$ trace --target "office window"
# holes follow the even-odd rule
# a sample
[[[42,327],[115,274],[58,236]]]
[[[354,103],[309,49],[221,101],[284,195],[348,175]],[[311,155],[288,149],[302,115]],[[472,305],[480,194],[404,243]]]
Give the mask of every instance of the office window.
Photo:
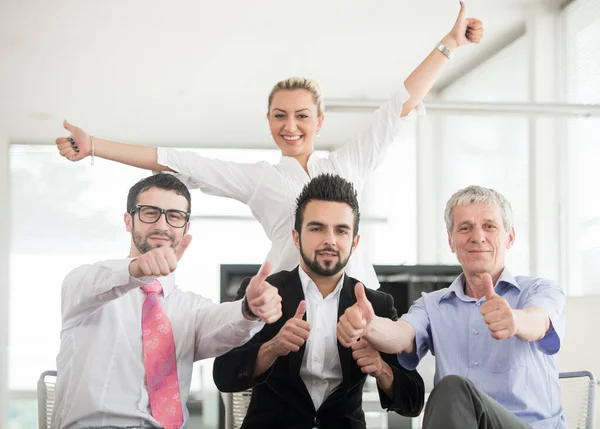
[[[456,115],[443,117],[440,121],[441,191],[439,206],[442,213],[447,201],[454,192],[469,185],[479,185],[492,188],[503,194],[510,201],[515,217],[516,243],[506,254],[507,266],[513,274],[529,274],[529,151],[529,131],[527,118],[514,116],[477,116]],[[498,102],[526,102],[528,97],[527,43],[525,38],[521,38],[510,45],[444,90],[442,98],[452,100]],[[450,251],[444,239],[441,263],[456,263],[456,257]],[[445,235],[445,228],[440,214],[439,232]]]
[[[597,186],[600,181],[600,171],[597,164],[600,159],[600,118],[574,119],[566,121],[566,135],[565,148],[570,164],[566,166],[569,172],[567,179],[569,183],[566,199],[567,210],[571,216],[569,222],[571,242],[568,251],[573,255],[567,268],[572,285],[571,289],[574,294],[600,294],[600,212],[600,201],[598,197]],[[563,66],[565,81],[565,98],[567,102],[581,104],[600,104],[600,13],[600,2],[593,0],[577,0],[566,7],[562,14],[562,22],[564,42],[563,51]]]

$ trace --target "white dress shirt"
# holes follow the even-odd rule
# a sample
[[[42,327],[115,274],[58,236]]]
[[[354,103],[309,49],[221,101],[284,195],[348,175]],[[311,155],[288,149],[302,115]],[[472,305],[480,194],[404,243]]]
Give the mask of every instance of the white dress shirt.
[[[305,350],[300,370],[300,375],[310,395],[316,410],[318,410],[328,396],[341,384],[343,376],[337,344],[337,337],[336,330],[338,319],[339,298],[344,279],[343,275],[333,292],[324,298],[316,285],[304,271],[299,266],[299,274],[306,302],[306,318],[311,327],[310,334],[305,344]]]
[[[66,429],[105,426],[161,426],[150,414],[143,358],[141,323],[142,304],[147,296],[139,287],[154,281],[154,277],[134,278],[129,275],[129,265],[132,259],[126,258],[81,266],[67,275],[62,286],[62,325],[60,350],[57,359],[56,401],[52,428]],[[187,427],[189,413],[185,406],[189,392],[194,361],[220,355],[247,342],[265,325],[261,322],[248,321],[242,316],[241,301],[217,304],[195,293],[181,291],[174,283],[174,273],[158,279],[164,288],[159,300],[171,323],[176,347],[177,369],[184,419],[183,428]]]
[[[354,184],[360,199],[366,180],[385,158],[390,145],[401,138],[407,128],[407,121],[425,112],[421,104],[410,115],[401,118],[402,104],[410,97],[404,86],[376,111],[371,126],[339,149],[330,153],[329,158],[320,158],[313,153],[307,163],[308,175],[295,158],[283,156],[277,166],[264,162],[246,164],[207,158],[194,153],[159,147],[157,154],[157,162],[178,172],[178,177],[191,189],[198,188],[208,194],[232,198],[249,206],[255,218],[259,221],[273,245],[266,259],[272,263],[272,272],[294,269],[300,263],[299,254],[292,240],[296,199],[304,186],[315,176],[326,173],[340,175]],[[374,270],[363,249],[359,245],[346,267],[346,274],[361,279],[369,288],[377,288],[379,284]]]

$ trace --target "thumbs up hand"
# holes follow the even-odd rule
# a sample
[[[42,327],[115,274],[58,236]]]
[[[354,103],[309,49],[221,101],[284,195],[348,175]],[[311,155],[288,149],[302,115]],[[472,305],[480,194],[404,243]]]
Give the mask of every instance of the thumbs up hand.
[[[481,307],[480,311],[489,330],[491,335],[494,339],[500,340],[513,337],[517,332],[517,320],[514,312],[506,300],[495,293],[492,279],[490,275],[486,273],[481,277],[485,288],[485,293],[486,303]]]
[[[303,320],[304,315],[306,311],[306,301],[302,300],[299,304],[294,316],[288,320],[286,322],[279,332],[271,341],[275,356],[283,356],[287,355],[291,352],[297,352],[302,346],[308,338],[310,333],[310,325],[307,321]]]
[[[245,298],[252,313],[268,324],[273,323],[279,319],[282,315],[281,304],[281,297],[278,293],[277,288],[268,283],[266,279],[270,273],[271,269],[271,264],[267,261],[261,268],[257,274],[251,279],[246,289],[246,296]]]
[[[191,234],[185,234],[176,249],[169,246],[163,246],[155,248],[141,255],[130,263],[129,270],[131,276],[137,278],[145,276],[165,276],[176,270],[179,261],[190,244],[192,239]]]
[[[367,299],[364,287],[361,283],[357,283],[355,287],[355,295],[358,301],[354,305],[346,309],[344,313],[340,318],[337,327],[337,338],[344,347],[349,347],[361,337],[366,335],[368,330],[369,325],[374,316],[374,311],[372,305]]]
[[[483,35],[483,23],[479,19],[467,17],[467,10],[466,5],[462,0],[457,19],[453,27],[446,38],[449,42],[449,46],[453,47],[454,45],[457,47],[472,43],[479,43]]]
[[[60,137],[56,139],[56,144],[61,156],[65,157],[71,161],[78,161],[86,157],[91,154],[91,138],[84,130],[69,123],[65,120],[63,123],[63,127],[70,133],[70,137]]]

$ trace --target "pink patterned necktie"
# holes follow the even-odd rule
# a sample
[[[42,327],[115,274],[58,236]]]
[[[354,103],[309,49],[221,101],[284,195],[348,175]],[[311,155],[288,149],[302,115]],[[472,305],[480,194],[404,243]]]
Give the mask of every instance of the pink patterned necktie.
[[[175,344],[170,322],[160,304],[158,296],[162,290],[161,284],[156,279],[154,282],[141,288],[147,295],[143,304],[142,315],[142,334],[144,361],[146,376],[146,381],[152,416],[166,429],[179,429],[183,423],[183,417],[178,380]]]

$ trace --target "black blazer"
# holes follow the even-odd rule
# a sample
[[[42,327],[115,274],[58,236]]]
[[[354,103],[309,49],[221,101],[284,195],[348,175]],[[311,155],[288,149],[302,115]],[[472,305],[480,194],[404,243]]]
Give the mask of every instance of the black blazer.
[[[242,429],[288,428],[309,429],[316,428],[366,428],[364,413],[362,409],[362,392],[366,377],[352,357],[352,349],[343,347],[338,341],[339,356],[343,374],[342,384],[326,399],[319,409],[315,410],[312,400],[299,374],[305,349],[305,345],[297,352],[278,358],[272,366],[258,378],[254,379],[253,374],[258,351],[262,344],[272,339],[293,315],[304,295],[297,267],[294,271],[283,271],[269,276],[266,281],[277,288],[282,299],[283,315],[277,322],[267,325],[246,344],[231,351],[215,360],[213,370],[214,383],[222,392],[237,392],[252,388],[253,392],[248,411]],[[392,368],[394,375],[394,396],[391,400],[380,390],[380,400],[383,408],[407,416],[418,416],[424,404],[424,385],[421,376],[415,371],[406,370],[399,365],[396,356],[382,353],[382,357]],[[392,297],[385,293],[366,289],[366,294],[377,315],[395,320],[397,316]],[[355,303],[354,287],[358,281],[345,275],[339,301],[338,318],[349,307]],[[250,280],[246,278],[238,290],[236,299],[241,299]]]

